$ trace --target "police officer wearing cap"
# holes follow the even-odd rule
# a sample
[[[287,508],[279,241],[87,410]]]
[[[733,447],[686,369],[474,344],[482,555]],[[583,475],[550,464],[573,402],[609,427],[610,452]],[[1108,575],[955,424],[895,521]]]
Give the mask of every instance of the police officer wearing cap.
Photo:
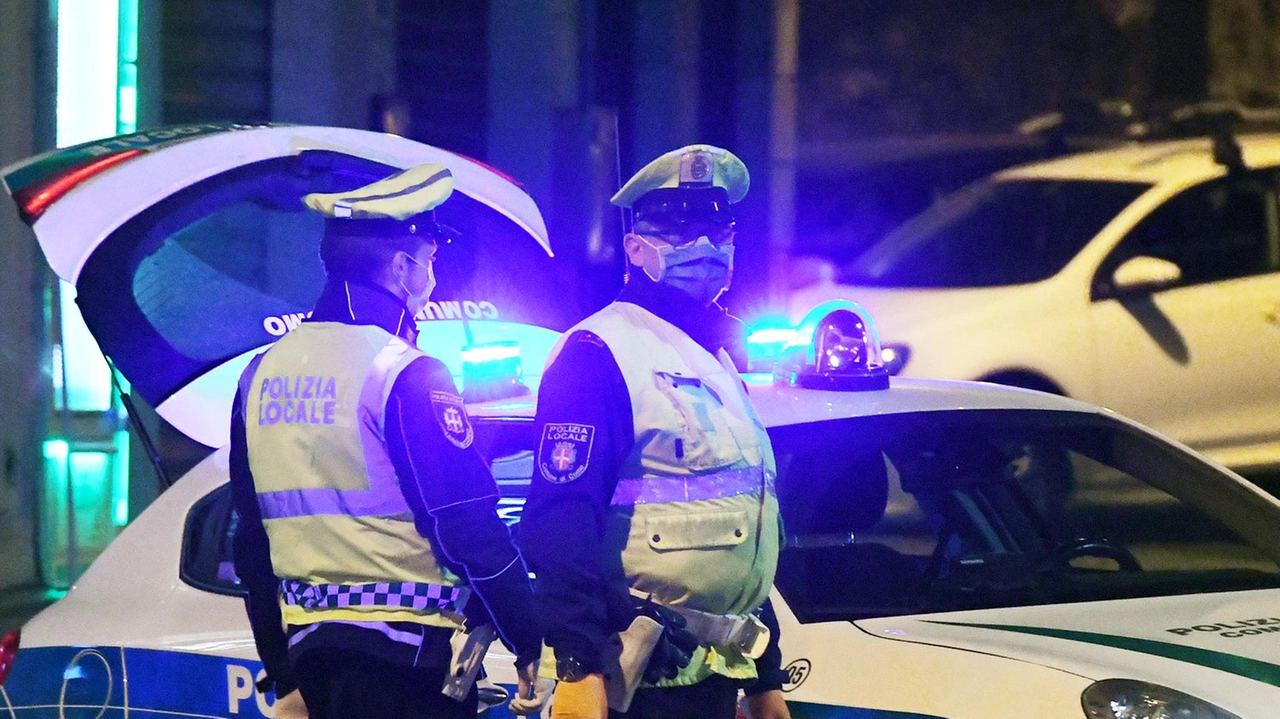
[[[551,688],[535,678],[542,640],[532,616],[532,592],[526,567],[495,507],[498,491],[487,465],[473,447],[473,430],[446,365],[416,349],[416,321],[434,286],[433,261],[447,230],[435,222],[434,209],[453,192],[452,174],[441,164],[420,165],[349,193],[307,195],[304,203],[327,217],[320,252],[328,280],[308,320],[252,361],[242,375],[233,410],[230,458],[231,485],[240,518],[234,540],[236,571],[248,590],[247,607],[259,653],[279,698],[277,716],[350,717],[475,717],[478,701],[472,679],[489,640],[496,635],[514,652],[521,691],[511,706],[516,713],[538,713]]]
[[[777,624],[768,600],[780,545],[780,522],[773,487],[775,468],[769,437],[751,405],[739,372],[745,364],[745,327],[716,303],[732,276],[734,245],[733,204],[744,198],[749,182],[746,166],[728,150],[697,144],[660,156],[631,178],[611,201],[633,211],[633,229],[624,237],[629,279],[617,300],[568,331],[552,353],[540,387],[536,426],[539,438],[533,482],[521,525],[521,545],[536,575],[537,604],[559,679],[551,715],[565,719],[612,717],[734,717],[740,691],[746,691],[745,710],[753,719],[786,717]]]

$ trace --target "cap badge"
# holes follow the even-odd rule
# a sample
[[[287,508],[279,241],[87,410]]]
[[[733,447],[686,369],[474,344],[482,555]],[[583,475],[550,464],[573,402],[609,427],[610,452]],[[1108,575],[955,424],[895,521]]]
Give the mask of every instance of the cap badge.
[[[706,184],[713,182],[713,165],[708,153],[704,152],[690,152],[682,159],[680,171],[680,184]]]

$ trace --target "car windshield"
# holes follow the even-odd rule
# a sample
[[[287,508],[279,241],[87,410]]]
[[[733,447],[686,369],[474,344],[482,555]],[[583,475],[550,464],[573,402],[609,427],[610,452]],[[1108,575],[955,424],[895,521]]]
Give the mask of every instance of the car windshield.
[[[1041,281],[1057,273],[1119,212],[1150,187],[1141,183],[1071,180],[1008,180],[988,179],[969,186],[945,198],[889,234],[843,267],[838,280],[843,284],[879,286],[943,288],[1003,286]]]
[[[777,586],[798,618],[805,622],[1280,587],[1280,509],[1246,484],[1166,442],[1113,418],[1085,413],[1019,410],[961,410],[864,417],[771,429],[779,468],[778,493],[788,539],[778,564]]]

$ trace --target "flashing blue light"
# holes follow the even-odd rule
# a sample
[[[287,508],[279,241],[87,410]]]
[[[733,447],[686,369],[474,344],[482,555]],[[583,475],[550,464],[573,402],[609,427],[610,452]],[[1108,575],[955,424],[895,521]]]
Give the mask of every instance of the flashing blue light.
[[[857,307],[856,303],[842,299],[833,299],[819,304],[810,310],[797,326],[794,335],[781,349],[780,354],[786,354],[800,350],[805,352],[807,364],[813,364],[814,358],[813,338],[818,326],[827,315],[836,310]],[[869,326],[868,329],[878,337],[873,320],[864,312],[860,312]]]
[[[496,343],[513,342],[519,347],[520,383],[535,392],[538,387],[545,362],[561,333],[549,329],[527,324],[476,320],[468,321],[465,328],[460,320],[436,320],[421,323],[418,345],[425,353],[444,362],[459,387],[476,377],[478,371],[486,374],[492,366],[481,362],[464,362],[463,352],[478,360],[493,360],[493,355],[508,353],[510,350],[492,350]],[[513,357],[496,361],[514,361]]]
[[[784,343],[790,340],[795,334],[795,328],[768,328],[755,330],[748,335],[747,339],[748,345],[767,345]]]
[[[512,339],[465,346],[461,351],[464,397],[469,402],[495,400],[527,394],[531,391],[524,385],[522,379],[521,354],[518,342]]]
[[[461,355],[463,363],[475,365],[512,359],[520,359],[521,353],[517,341],[507,341],[505,342],[494,342],[462,348]]]
[[[783,348],[794,337],[795,329],[785,318],[778,316],[768,316],[749,323],[747,339],[748,369],[752,372],[764,372],[769,370]]]

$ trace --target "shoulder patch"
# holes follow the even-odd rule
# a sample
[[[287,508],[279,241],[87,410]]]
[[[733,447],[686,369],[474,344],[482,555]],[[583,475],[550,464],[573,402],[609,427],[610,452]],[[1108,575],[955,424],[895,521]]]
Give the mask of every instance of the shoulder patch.
[[[570,482],[580,477],[588,467],[594,434],[594,426],[574,423],[549,423],[545,425],[538,452],[538,462],[540,471],[544,479],[555,484],[562,484]]]
[[[431,391],[430,396],[434,415],[446,438],[453,444],[462,450],[471,446],[474,437],[474,433],[467,414],[461,397],[453,393],[442,391]]]

